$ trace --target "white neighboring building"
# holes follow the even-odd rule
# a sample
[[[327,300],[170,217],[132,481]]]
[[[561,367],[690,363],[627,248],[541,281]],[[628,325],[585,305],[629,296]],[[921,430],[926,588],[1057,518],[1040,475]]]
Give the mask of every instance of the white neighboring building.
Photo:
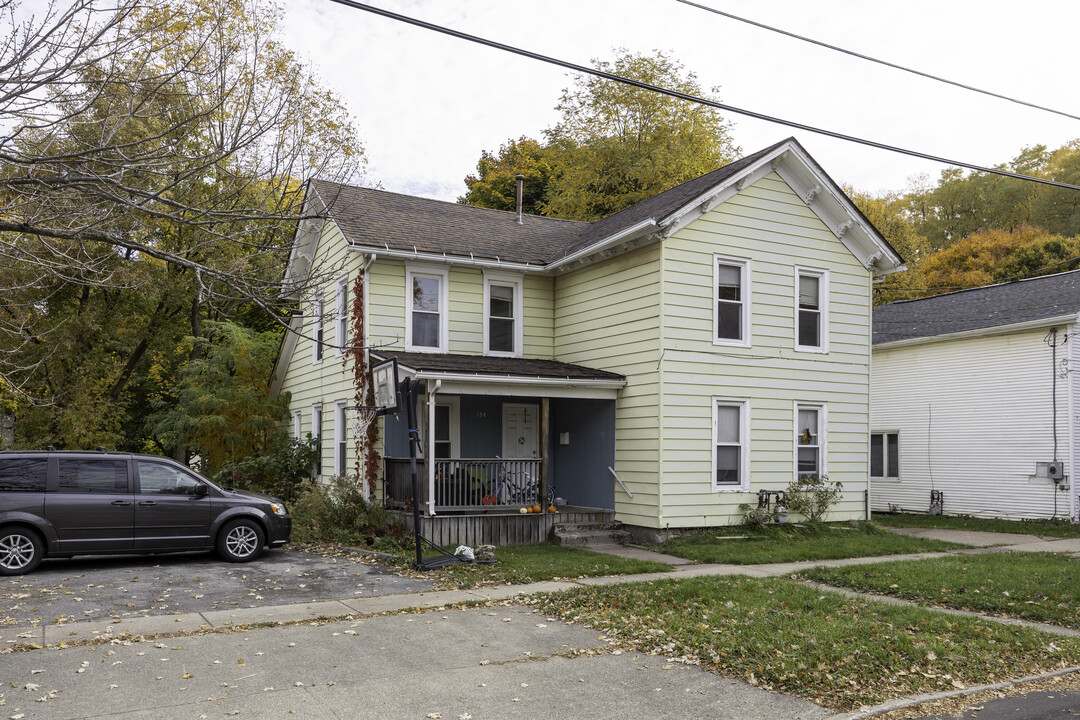
[[[873,313],[873,362],[871,382],[871,509],[930,512],[932,491],[941,492],[943,514],[1011,518],[1069,518],[1078,522],[1078,490],[1072,474],[1080,464],[1080,339],[1077,321],[1080,308],[1080,271],[1076,271],[880,306]]]

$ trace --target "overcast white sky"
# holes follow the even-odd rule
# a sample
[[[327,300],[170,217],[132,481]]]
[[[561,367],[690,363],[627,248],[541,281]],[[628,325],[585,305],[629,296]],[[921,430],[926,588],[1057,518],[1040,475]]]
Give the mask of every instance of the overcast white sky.
[[[958,160],[991,165],[1012,159],[1025,145],[1045,144],[1053,148],[1080,136],[1080,122],[992,99],[831,52],[669,0],[373,0],[373,5],[587,66],[592,58],[612,59],[614,47],[643,52],[664,49],[697,73],[703,87],[718,86],[720,99],[728,104]],[[553,105],[570,80],[565,70],[413,27],[324,0],[288,0],[281,26],[290,45],[316,66],[324,82],[348,102],[369,155],[369,181],[393,191],[451,200],[464,192],[464,176],[473,171],[480,152],[522,135],[537,137],[558,118]],[[1079,115],[1080,56],[1075,34],[1080,24],[1080,4],[1073,0],[878,0],[769,0],[700,0],[705,4],[845,48]],[[942,166],[730,114],[736,141],[747,154],[794,133],[834,179],[870,191],[902,190],[909,177],[923,172],[936,179]]]

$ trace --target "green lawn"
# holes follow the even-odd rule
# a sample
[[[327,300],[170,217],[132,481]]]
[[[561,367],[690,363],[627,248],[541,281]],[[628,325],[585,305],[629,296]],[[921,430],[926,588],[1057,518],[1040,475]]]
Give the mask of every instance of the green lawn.
[[[757,564],[833,559],[955,550],[966,546],[940,541],[907,537],[890,532],[870,523],[861,523],[855,526],[844,523],[811,526],[777,525],[760,528],[742,526],[716,529],[670,539],[652,549],[703,563]],[[738,535],[745,535],[746,539],[732,539]]]
[[[1011,520],[995,518],[977,518],[969,516],[942,516],[934,515],[873,513],[873,521],[882,525],[896,527],[917,527],[1027,534],[1047,537],[1072,538],[1080,537],[1080,524],[1074,524],[1067,520]]]
[[[1053,553],[987,553],[926,560],[890,562],[840,568],[814,568],[799,574],[811,580],[861,591],[891,595],[922,603],[1048,623],[1080,630],[1080,559]]]
[[[928,610],[853,599],[785,579],[757,579],[735,576],[669,580],[581,589],[541,596],[537,607],[564,620],[589,624],[628,648],[701,664],[710,670],[771,689],[797,694],[839,711],[879,703],[891,698],[996,682],[1080,664],[1080,641],[971,618],[948,616]]]
[[[492,565],[472,564],[458,564],[424,573],[436,579],[440,588],[465,588],[495,584],[516,584],[559,579],[672,571],[672,567],[664,563],[625,559],[580,548],[571,548],[548,544],[499,547],[495,553],[498,562]]]

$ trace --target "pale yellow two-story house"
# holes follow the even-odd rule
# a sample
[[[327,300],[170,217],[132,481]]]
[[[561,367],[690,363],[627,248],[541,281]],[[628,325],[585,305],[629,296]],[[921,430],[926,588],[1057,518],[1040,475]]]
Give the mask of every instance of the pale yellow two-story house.
[[[372,364],[395,358],[400,372],[424,383],[418,409],[424,448],[421,506],[430,517],[518,511],[516,491],[543,476],[568,508],[601,508],[641,534],[737,523],[760,490],[783,490],[795,477],[827,477],[843,482],[844,496],[832,519],[863,518],[868,506],[871,287],[875,277],[900,269],[903,260],[797,141],[788,139],[596,222],[574,222],[473,207],[318,181],[310,185],[308,212],[324,219],[302,223],[290,273],[304,273],[312,264],[340,269],[304,303],[278,359],[276,387],[291,394],[295,433],[323,437],[322,475],[352,473],[356,462],[347,408],[354,403],[354,374],[344,354],[356,287],[362,287],[364,346]],[[384,469],[378,500],[401,506],[415,500],[398,480],[408,451],[402,415],[380,420]]]

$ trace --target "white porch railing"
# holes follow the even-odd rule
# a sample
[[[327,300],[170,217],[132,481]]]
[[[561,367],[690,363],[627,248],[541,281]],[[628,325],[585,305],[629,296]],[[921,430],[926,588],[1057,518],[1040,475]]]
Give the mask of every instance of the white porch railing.
[[[436,512],[450,510],[492,510],[517,508],[543,502],[539,500],[541,459],[452,458],[435,460],[435,474],[434,487]],[[386,458],[386,483],[387,505],[393,507],[407,507],[412,499],[409,460]],[[417,461],[421,497],[420,504],[426,504],[428,500],[428,485],[425,461]]]

